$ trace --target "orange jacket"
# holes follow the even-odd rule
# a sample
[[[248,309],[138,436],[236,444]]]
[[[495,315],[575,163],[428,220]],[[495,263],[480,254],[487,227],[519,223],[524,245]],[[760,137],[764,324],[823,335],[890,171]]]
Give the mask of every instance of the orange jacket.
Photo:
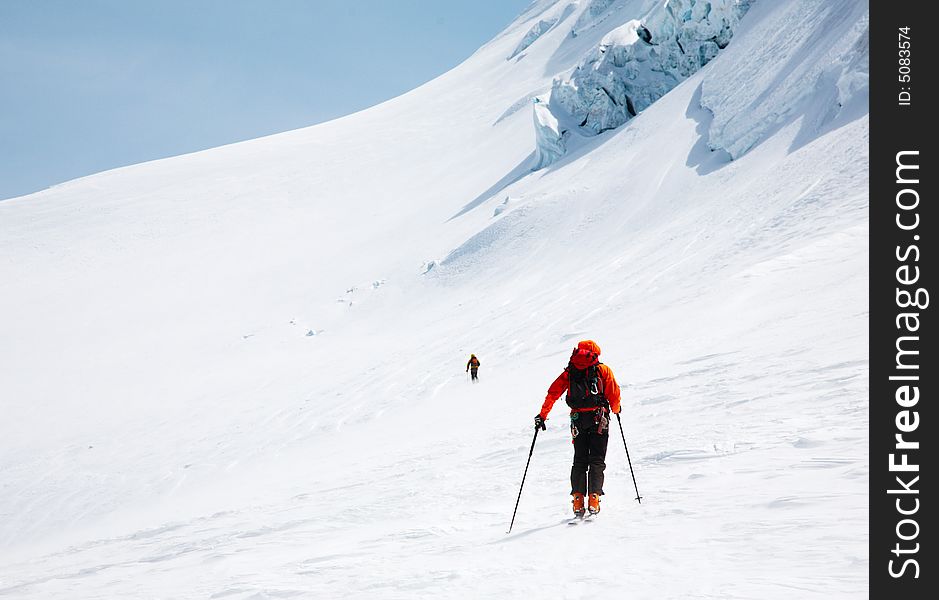
[[[604,364],[599,364],[598,369],[603,386],[603,392],[610,405],[611,412],[618,414],[621,410],[620,401],[620,390],[610,367]],[[546,419],[558,398],[569,390],[569,375],[565,369],[550,386],[540,412],[541,418]],[[586,408],[576,412],[591,411],[595,408]]]
[[[620,390],[611,369],[607,365],[599,364],[598,368],[603,388],[604,396],[609,403],[612,412],[618,414],[620,410]],[[579,342],[577,348],[572,355],[571,362],[578,368],[584,368],[589,364],[596,364],[601,351],[600,347],[592,340],[584,340]],[[569,390],[569,376],[566,369],[550,386],[540,413],[541,419],[546,419],[554,404],[559,397]],[[593,410],[597,407],[581,409],[572,409],[572,412],[584,412]],[[584,362],[578,365],[579,360]]]

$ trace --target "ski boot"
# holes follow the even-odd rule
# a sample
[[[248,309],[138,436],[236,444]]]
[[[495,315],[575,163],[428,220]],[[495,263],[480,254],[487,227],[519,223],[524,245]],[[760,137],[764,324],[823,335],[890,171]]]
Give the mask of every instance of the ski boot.
[[[584,494],[580,493],[572,493],[573,501],[572,499],[573,510],[575,517],[581,518],[585,515]]]
[[[588,500],[588,510],[591,515],[597,515],[600,511],[600,493],[590,493]]]

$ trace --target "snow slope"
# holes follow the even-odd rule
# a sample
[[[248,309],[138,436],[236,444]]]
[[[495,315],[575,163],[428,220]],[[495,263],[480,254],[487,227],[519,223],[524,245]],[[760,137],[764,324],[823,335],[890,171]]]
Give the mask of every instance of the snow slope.
[[[656,9],[651,0],[573,2],[542,0],[460,66],[420,88],[369,110],[314,127],[83,178],[0,206],[0,598],[502,597],[511,592],[556,599],[609,593],[628,598],[854,598],[867,593],[867,200],[866,2],[753,2],[726,50],[622,127],[573,143],[558,160],[535,173],[531,99],[570,74],[609,32]],[[623,425],[643,501],[637,504],[618,430],[611,437],[603,512],[598,523],[567,527],[570,445],[563,405],[557,405],[535,449],[514,529],[505,535],[532,435],[531,420],[578,339],[596,339],[624,389]],[[482,360],[479,385],[468,383],[463,368],[471,351]]]

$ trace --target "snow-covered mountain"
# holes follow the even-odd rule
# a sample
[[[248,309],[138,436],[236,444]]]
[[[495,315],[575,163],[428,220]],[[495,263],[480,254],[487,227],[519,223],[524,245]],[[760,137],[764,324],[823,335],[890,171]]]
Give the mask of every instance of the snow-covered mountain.
[[[537,0],[508,28],[458,67],[416,90],[363,112],[310,128],[90,176],[0,205],[0,598],[493,597],[522,592],[536,597],[721,598],[859,597],[867,583],[867,143],[867,3],[862,1]],[[638,505],[618,431],[611,436],[603,511],[598,523],[568,528],[570,437],[562,405],[555,408],[535,448],[513,531],[505,535],[532,437],[532,418],[578,339],[596,339],[624,389],[623,426],[643,502]],[[480,383],[472,386],[463,373],[470,351],[481,358]]]

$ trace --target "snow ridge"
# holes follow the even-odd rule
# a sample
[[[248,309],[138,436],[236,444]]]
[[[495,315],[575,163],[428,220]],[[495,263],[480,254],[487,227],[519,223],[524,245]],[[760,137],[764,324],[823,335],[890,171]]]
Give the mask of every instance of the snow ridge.
[[[574,37],[579,33],[598,25],[607,17],[610,7],[614,4],[615,0],[591,0],[587,6],[582,12],[575,23],[570,34]]]
[[[525,35],[517,47],[507,59],[508,61],[520,54],[545,33],[551,29],[558,21],[557,16],[546,20],[539,20]]]

